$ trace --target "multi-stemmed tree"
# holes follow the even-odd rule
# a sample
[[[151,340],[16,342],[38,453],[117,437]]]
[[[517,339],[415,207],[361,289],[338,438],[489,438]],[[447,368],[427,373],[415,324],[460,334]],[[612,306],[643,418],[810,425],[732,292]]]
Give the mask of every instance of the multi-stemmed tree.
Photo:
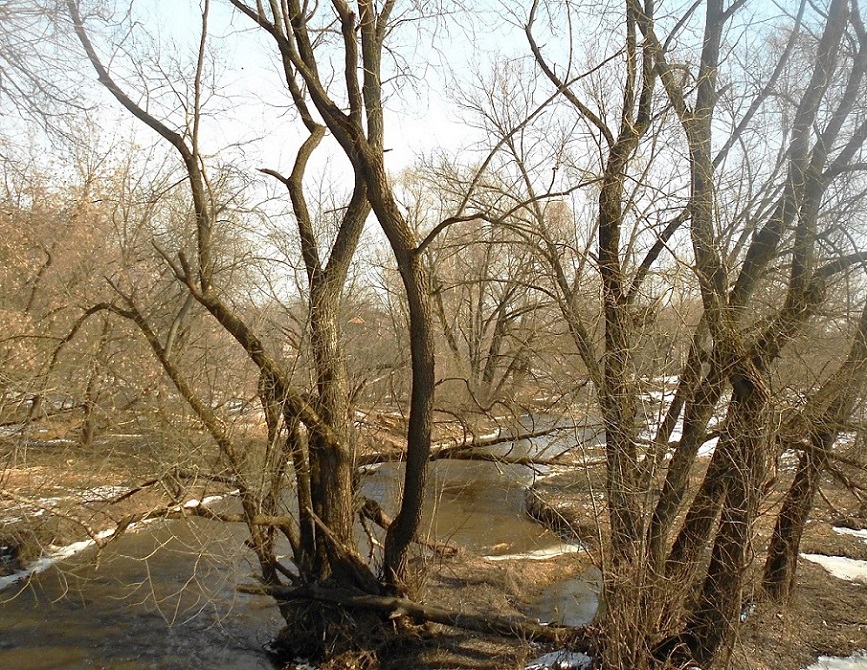
[[[511,202],[528,202],[516,212],[526,245],[550,270],[539,290],[553,294],[595,388],[598,411],[606,427],[607,513],[602,659],[606,667],[644,667],[663,660],[676,646],[702,664],[727,667],[740,615],[758,509],[779,450],[775,417],[786,407],[773,393],[779,360],[789,343],[804,335],[828,301],[830,287],[861,271],[864,259],[849,221],[860,210],[863,131],[864,30],[857,5],[834,1],[818,12],[801,2],[792,14],[773,17],[773,30],[762,33],[746,2],[711,1],[657,16],[654,2],[630,2],[597,20],[586,7],[533,2],[525,15],[510,15],[524,24],[529,50],[548,91],[536,80],[524,86],[525,110],[506,125],[488,122],[492,147],[512,162],[508,172],[526,175]],[[858,328],[848,361],[821,389],[803,388],[809,400],[796,416],[810,427],[806,455],[783,509],[768,560],[767,589],[777,595],[791,582],[798,541],[822,464],[861,391],[861,336]],[[692,337],[676,346],[686,354],[674,390],[664,369],[656,370],[638,355],[663,301],[690,323]],[[541,164],[572,185],[585,184],[571,199],[575,234],[565,237],[538,203],[551,174],[533,167]],[[649,376],[658,396],[675,393],[659,426],[646,426],[637,410]],[[500,101],[491,88],[486,120],[506,119],[521,94]],[[691,484],[700,473],[697,452],[713,435],[720,439],[697,491]],[[601,53],[582,51],[580,35],[598,24],[597,42],[609,46]],[[527,148],[516,141],[542,123],[550,138]],[[765,56],[760,67],[749,58],[758,43]],[[670,301],[686,285],[689,298],[678,306]],[[617,20],[618,39],[611,40],[610,20]],[[646,429],[656,433],[649,442],[640,437]]]

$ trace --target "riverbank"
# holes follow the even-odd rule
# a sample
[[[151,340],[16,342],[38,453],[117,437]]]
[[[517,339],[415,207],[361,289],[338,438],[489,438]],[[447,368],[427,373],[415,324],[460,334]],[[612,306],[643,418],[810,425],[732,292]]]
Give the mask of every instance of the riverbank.
[[[36,564],[47,568],[52,553],[68,560],[70,549],[85,549],[81,557],[65,561],[59,572],[51,569],[4,592],[0,598],[15,598],[25,585],[24,595],[46,592],[53,600],[57,584],[68,570],[74,572],[79,596],[90,601],[104,590],[106,578],[116,580],[117,550],[126,555],[131,540],[135,547],[155,534],[172,536],[186,545],[190,531],[205,537],[215,534],[205,529],[215,523],[200,519],[157,523],[136,539],[137,533],[110,545],[99,558],[87,544],[84,527],[71,521],[74,513],[85,519],[89,531],[107,539],[103,534],[129,514],[139,514],[166,503],[169,494],[157,487],[140,488],[144,472],[137,460],[143,449],[142,443],[119,441],[86,449],[55,441],[30,447],[4,470],[5,490],[16,490],[15,499],[3,498],[4,534],[26,544],[21,551],[22,562],[30,563],[40,550],[47,552]],[[418,598],[425,602],[469,613],[522,617],[542,615],[538,595],[556,583],[580,577],[592,564],[585,553],[575,553],[575,546],[550,538],[544,549],[529,557],[521,554],[523,544],[496,540],[492,536],[478,538],[479,552],[492,552],[489,559],[466,550],[453,557],[443,558],[424,552],[417,555],[415,566],[419,575]],[[378,667],[406,667],[431,668],[454,667],[515,668],[551,650],[550,646],[475,634],[432,624],[408,629],[374,650]],[[503,483],[502,474],[495,464],[450,462],[449,466],[473,475],[449,491],[445,499],[439,496],[439,510],[460,526],[466,521],[454,513],[474,494],[475,472],[482,467],[490,470],[495,482]],[[145,558],[138,562],[139,577],[133,577],[136,565],[120,557],[131,581],[150,580],[156,557]],[[100,625],[100,614],[91,622],[81,616],[64,625],[68,630]],[[138,616],[148,616],[147,609],[137,606],[127,610],[129,625],[135,627]],[[15,634],[0,645],[0,659],[15,653]],[[335,660],[329,667],[362,667],[363,658]],[[198,559],[185,555],[176,571],[161,568],[162,572],[179,572]],[[154,633],[149,626],[136,644],[144,646]],[[518,505],[517,521],[534,529]],[[217,492],[212,485],[197,491],[196,498]],[[61,658],[61,649],[55,649],[47,669]],[[274,609],[270,599],[260,598],[260,606]],[[68,642],[70,655],[88,652],[72,648],[73,642]],[[198,581],[183,587],[195,594]],[[268,627],[262,634],[275,635],[278,628]],[[98,560],[103,564],[91,571],[87,565]],[[592,613],[595,595],[588,593]],[[56,607],[51,620],[60,623]],[[30,667],[38,667],[38,660],[30,659]],[[165,588],[155,582],[151,591]],[[520,504],[522,487],[516,486]],[[98,587],[93,592],[87,584],[91,582]],[[240,537],[235,551],[242,551]],[[82,640],[92,633],[81,631]],[[189,487],[183,496],[194,495]],[[24,639],[34,634],[23,631]],[[248,580],[239,576],[238,584]]]
[[[754,670],[799,670],[812,665],[819,656],[839,657],[856,656],[847,669],[867,670],[867,661],[856,653],[867,648],[867,537],[865,509],[837,480],[826,477],[802,539],[796,586],[789,601],[782,604],[768,601],[759,588],[762,566],[759,558],[751,567],[751,586],[745,594],[745,619],[740,629],[732,667]],[[604,466],[599,465],[576,471],[559,473],[539,480],[527,490],[528,513],[563,536],[579,538],[586,543],[592,556],[597,545],[598,527],[606,522],[600,494],[604,489],[605,477]],[[773,527],[782,497],[794,473],[794,459],[784,459],[778,473],[778,482],[764,504],[757,524],[753,556],[762,557]]]
[[[130,520],[176,503],[184,504],[190,500],[225,495],[231,491],[231,485],[197,480],[194,476],[181,475],[185,462],[190,462],[190,455],[181,461],[177,449],[160,442],[160,437],[135,434],[106,436],[87,446],[49,434],[25,441],[4,440],[0,445],[0,542],[4,558],[0,564],[0,576],[7,575],[40,559],[69,554],[76,546],[87,546],[87,541],[100,546],[112,540],[116,529],[129,530]],[[171,467],[172,458],[181,465]]]
[[[87,447],[49,438],[5,454],[2,489],[15,494],[0,501],[3,543],[19,542],[17,555],[2,566],[9,571],[63,546],[82,541],[89,534],[103,535],[125,518],[175,501],[180,504],[230,492],[230,486],[187,479],[181,489],[167,490],[163,484],[146,485],[156,462],[169,462],[180,453],[171,445],[150,443],[141,436],[115,436]],[[588,467],[546,470],[548,476],[527,475],[532,486],[518,489],[530,516],[566,538],[580,538],[588,550],[576,552],[549,540],[545,548],[530,553],[507,542],[479,542],[478,549],[447,558],[420,555],[417,559],[420,601],[466,612],[531,617],[549,621],[560,605],[553,601],[546,612],[539,602],[559,584],[587,583],[599,577],[590,573],[598,559],[597,529],[604,520],[601,493],[604,489],[604,469],[592,448],[580,456]],[[800,561],[799,582],[791,601],[784,606],[764,601],[757,589],[747,595],[751,603],[736,648],[736,668],[798,670],[808,667],[819,655],[842,656],[867,648],[867,587],[834,576],[816,562]],[[548,646],[469,633],[436,625],[413,627],[374,650],[375,659],[342,659],[321,667],[441,668],[448,667],[493,670],[524,667],[527,662],[551,650]],[[847,491],[829,481],[804,536],[803,552],[867,560],[867,543],[861,536],[836,530],[844,520],[851,526],[867,525]],[[474,467],[491,467],[502,482],[503,467],[474,462],[460,481],[433,478],[438,505],[452,504],[457,509],[491,487],[484,483],[473,487]],[[763,509],[755,546],[760,556],[791,472],[783,468],[776,488]],[[491,426],[482,426],[477,433],[491,432]],[[207,460],[205,452],[195,455],[200,460]],[[560,589],[569,598],[574,591]]]

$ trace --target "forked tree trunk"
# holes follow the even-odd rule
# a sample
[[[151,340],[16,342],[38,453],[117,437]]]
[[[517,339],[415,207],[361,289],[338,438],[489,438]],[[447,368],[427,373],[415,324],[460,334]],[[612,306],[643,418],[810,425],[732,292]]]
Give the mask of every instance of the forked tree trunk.
[[[409,309],[410,347],[412,386],[407,435],[407,461],[403,495],[400,510],[386,536],[384,576],[394,589],[401,591],[406,587],[408,550],[420,523],[431,437],[434,385],[434,334],[428,273],[416,248],[417,240],[398,207],[384,167],[381,56],[395,2],[388,0],[380,6],[370,0],[358,0],[356,13],[345,0],[333,0],[331,4],[338,20],[345,57],[345,90],[340,95],[348,98],[348,113],[332,99],[327,83],[320,78],[315,47],[306,23],[310,18],[298,2],[271,3],[271,20],[265,15],[261,2],[255,8],[239,0],[230,0],[231,4],[274,37],[284,62],[290,64],[292,72],[302,78],[314,106],[352,164],[357,181],[364,184],[368,200],[392,248],[404,286]],[[342,469],[341,456],[330,449],[326,465]]]
[[[748,560],[753,525],[761,497],[769,451],[767,442],[768,426],[768,396],[757,370],[756,377],[736,384],[729,418],[731,443],[718,445],[718,449],[726,456],[723,474],[725,491],[720,521],[698,604],[691,614],[685,631],[695,640],[694,655],[700,664],[713,663],[713,667],[727,668],[741,612],[743,582]]]
[[[838,369],[809,400],[800,415],[796,416],[784,430],[783,435],[795,439],[807,436],[806,450],[801,456],[798,469],[782,504],[768,549],[763,578],[763,587],[771,598],[782,600],[788,597],[795,583],[799,548],[804,529],[819,486],[820,477],[829,461],[831,450],[863,390],[867,373],[867,303],[866,301],[847,358]]]
[[[702,355],[697,341],[701,335],[696,334],[690,350],[689,358],[680,379],[675,401],[685,405],[682,436],[667,471],[659,497],[655,506],[648,533],[648,548],[653,571],[658,575],[666,575],[665,562],[669,541],[669,535],[687,494],[692,468],[707,434],[707,426],[720,399],[725,381],[720,372],[720,366],[712,363],[707,379],[701,379]],[[656,438],[657,444],[667,445],[680,411],[673,403]],[[677,562],[683,561],[684,556],[677,556]]]

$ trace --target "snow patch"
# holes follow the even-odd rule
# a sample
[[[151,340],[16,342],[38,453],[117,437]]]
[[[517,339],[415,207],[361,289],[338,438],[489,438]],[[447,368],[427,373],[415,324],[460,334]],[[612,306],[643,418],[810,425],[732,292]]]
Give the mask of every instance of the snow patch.
[[[23,570],[4,577],[0,577],[0,592],[13,585],[24,580],[35,574],[45,571],[57,562],[68,558],[96,544],[95,539],[88,539],[60,547],[53,547],[51,553],[41,557],[29,565]],[[114,529],[109,529],[96,534],[97,538],[101,540],[114,535]]]
[[[719,437],[715,437],[705,442],[699,449],[698,452],[698,457],[708,457],[712,456],[715,450],[719,440]]]
[[[563,555],[579,552],[584,546],[572,543],[562,543],[560,544],[545,548],[517,554],[490,555],[483,557],[487,560],[492,561],[521,560],[548,560]]]
[[[56,497],[51,497],[35,499],[34,502],[46,508],[49,507],[57,507],[60,502],[67,500],[69,496],[54,496]]]
[[[36,440],[30,443],[30,446],[39,447],[66,446],[71,446],[80,444],[77,440],[66,438],[52,438],[54,439]]]
[[[5,426],[0,426],[0,437],[10,437],[15,435],[24,431],[26,424],[18,423],[20,424],[13,424]]]
[[[107,501],[113,499],[129,492],[129,487],[105,485],[84,490],[79,494],[88,502],[96,502]]]
[[[809,666],[806,670],[863,670],[867,669],[867,649],[856,653],[848,657],[842,657],[820,656],[815,663]]]
[[[667,402],[669,399],[673,399],[676,394],[676,390],[667,390],[659,391],[653,390],[642,393],[642,396],[650,401],[661,403]]]
[[[541,656],[527,663],[524,670],[586,670],[590,668],[592,660],[589,656],[579,652],[557,651]]]
[[[56,563],[72,556],[84,550],[96,545],[96,540],[88,539],[60,547],[50,546],[51,552],[43,556],[27,566],[24,570],[0,578],[0,592],[13,585],[26,579],[35,574],[45,571]],[[192,499],[183,504],[183,508],[192,508],[201,505],[207,505],[229,496],[234,496],[240,494],[237,489],[224,495],[207,496],[202,500]],[[147,525],[161,521],[161,518],[153,518],[143,520],[137,523],[132,523],[126,527],[125,532]],[[114,535],[116,529],[112,528],[97,533],[95,537],[99,540],[105,539]],[[182,506],[176,506],[175,510],[180,510]]]
[[[800,452],[796,450],[790,449],[783,452],[780,457],[780,461],[789,463],[797,461],[800,459]]]
[[[867,584],[867,561],[859,560],[838,556],[829,556],[818,554],[803,554],[802,552],[801,557],[812,562],[819,564],[835,577],[852,582],[859,582]]]

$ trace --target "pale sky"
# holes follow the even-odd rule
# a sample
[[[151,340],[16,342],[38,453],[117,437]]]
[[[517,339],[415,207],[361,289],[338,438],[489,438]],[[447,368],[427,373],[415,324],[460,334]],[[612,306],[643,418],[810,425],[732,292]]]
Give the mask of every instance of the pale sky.
[[[466,152],[473,139],[461,119],[461,111],[448,96],[454,91],[451,79],[456,72],[462,81],[472,81],[494,56],[529,55],[523,33],[500,17],[499,0],[481,2],[470,11],[444,19],[433,37],[423,32],[420,40],[411,28],[396,34],[398,49],[408,60],[416,84],[390,93],[386,103],[386,140],[388,169],[396,172],[413,164],[417,155],[441,148],[450,153]],[[217,98],[206,104],[201,136],[204,152],[221,152],[232,145],[243,145],[243,160],[253,168],[270,167],[288,172],[304,133],[303,126],[287,108],[288,94],[279,74],[272,40],[232,9],[225,0],[213,0],[210,13],[209,44],[217,72],[218,95],[227,94],[228,100]],[[184,60],[191,69],[198,43],[200,27],[199,3],[192,0],[140,1],[132,4],[135,19],[160,43],[160,58]],[[343,159],[336,146],[320,147],[309,170],[335,169]],[[110,101],[106,114],[124,126],[128,122],[116,102]],[[131,122],[129,132],[145,144],[153,134]],[[111,59],[104,42],[96,38],[97,46],[106,63]],[[123,60],[119,55],[113,62],[116,72]],[[176,127],[183,115],[175,114]],[[470,15],[475,23],[467,27]],[[90,83],[96,86],[92,73]],[[384,62],[385,75],[389,64]]]
[[[226,100],[217,98],[206,104],[202,135],[203,150],[213,152],[235,144],[244,144],[243,154],[247,161],[288,171],[305,130],[292,112],[286,109],[288,94],[278,72],[273,42],[246,19],[229,8],[228,3],[217,0],[212,3],[209,25],[209,44],[215,59],[218,89],[230,97]],[[395,170],[411,165],[418,154],[440,147],[452,153],[467,146],[467,135],[456,108],[447,98],[447,78],[451,75],[438,65],[447,54],[432,51],[425,44],[410,55],[412,70],[422,75],[415,88],[388,95],[386,115],[386,145],[390,150],[387,156],[389,168]],[[133,4],[135,17],[161,44],[161,59],[183,58],[191,64],[198,44],[200,21],[198,3],[187,0],[138,2]],[[477,45],[465,39],[449,40],[447,53],[457,71],[470,69]],[[322,146],[311,166],[311,173],[328,162],[332,169],[339,154]],[[117,103],[111,101],[106,112],[109,117],[120,116],[118,122],[127,125]],[[131,128],[140,142],[147,142],[151,130]],[[104,61],[111,60],[104,43],[96,37],[95,41]],[[113,62],[115,70],[123,64],[119,55]],[[175,114],[176,126],[183,116]],[[427,67],[422,71],[421,66],[428,59]]]

